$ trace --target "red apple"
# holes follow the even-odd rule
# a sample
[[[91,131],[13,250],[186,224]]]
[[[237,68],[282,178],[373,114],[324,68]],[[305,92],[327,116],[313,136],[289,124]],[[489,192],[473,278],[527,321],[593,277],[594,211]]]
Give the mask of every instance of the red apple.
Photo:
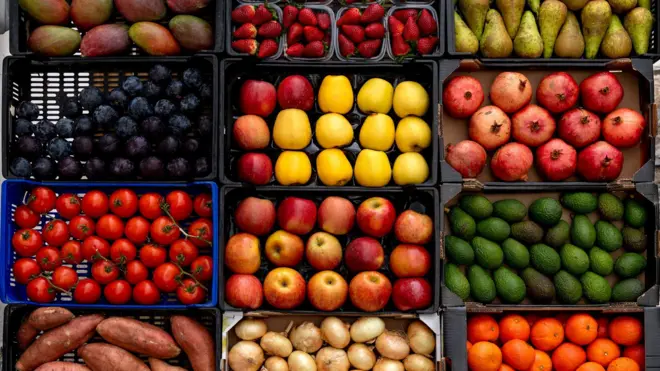
[[[234,308],[257,309],[262,305],[263,299],[263,291],[261,282],[255,276],[246,274],[234,274],[227,280],[225,290],[225,301]]]
[[[276,216],[275,206],[270,200],[253,197],[248,197],[239,203],[234,214],[237,227],[241,230],[245,232],[260,236],[267,234],[273,227],[275,222]]]
[[[290,268],[280,267],[269,272],[264,281],[264,295],[268,303],[274,307],[280,309],[292,309],[302,304],[305,299],[306,291],[306,284],[304,278],[295,270]]]
[[[360,230],[369,235],[375,237],[382,237],[391,231],[393,226],[396,215],[396,211],[392,203],[387,199],[380,197],[372,197],[361,203],[357,211],[357,223]]]
[[[281,228],[289,232],[301,235],[309,233],[313,228],[316,222],[317,210],[316,206],[313,201],[296,197],[287,197],[282,201],[278,207],[277,213],[278,223]]]
[[[283,79],[278,86],[277,91],[277,97],[279,104],[282,109],[286,109],[293,108],[308,111],[313,108],[315,98],[313,88],[308,79],[300,75],[292,75]]]
[[[261,262],[261,258],[258,238],[247,233],[239,233],[232,236],[227,243],[225,249],[225,265],[233,272],[243,274],[253,274],[259,269]]]
[[[392,252],[389,259],[389,266],[391,271],[399,278],[412,277],[423,277],[428,273],[431,267],[431,256],[429,253],[423,246],[407,244],[403,244],[397,246]]]
[[[267,117],[274,111],[276,104],[276,94],[275,87],[268,82],[255,80],[248,80],[241,86],[239,100],[239,104],[241,111],[245,114],[252,114]]]
[[[404,278],[396,281],[394,287],[392,294],[393,301],[396,308],[403,311],[426,308],[430,306],[433,298],[431,285],[424,278]]]
[[[396,237],[400,242],[414,244],[423,245],[430,242],[433,234],[433,221],[429,216],[410,210],[406,210],[397,217],[394,228]]]
[[[267,155],[260,153],[246,153],[240,157],[237,163],[237,171],[239,180],[256,185],[264,185],[269,183],[272,177],[273,172],[272,161]]]
[[[320,271],[325,270],[331,270],[336,268],[341,263],[342,257],[342,247],[337,238],[330,234],[323,232],[318,232],[310,236],[307,242],[305,255],[307,260],[313,268]]]
[[[337,235],[345,235],[353,228],[356,212],[352,203],[347,199],[340,197],[332,196],[323,200],[318,210],[318,224],[320,228],[327,232]]]
[[[356,272],[378,270],[382,265],[384,261],[384,252],[382,246],[376,239],[369,237],[360,237],[350,242],[347,247],[345,253],[345,261],[346,265],[351,272]]]
[[[352,304],[359,309],[368,312],[374,312],[383,309],[388,302],[392,292],[392,285],[388,278],[379,272],[372,271],[368,271],[357,274],[351,281],[349,285],[349,294]]]
[[[302,260],[304,249],[304,247],[302,239],[296,235],[282,230],[279,230],[269,236],[265,245],[265,254],[269,261],[279,267],[294,267]]]
[[[254,115],[245,115],[238,118],[234,123],[232,130],[233,138],[238,147],[244,150],[251,150],[262,149],[268,146],[270,139],[270,131],[265,121],[261,117]]]
[[[346,300],[348,292],[348,285],[344,279],[339,273],[330,270],[326,270],[317,273],[309,280],[307,293],[309,301],[316,309],[323,311],[331,311],[336,310],[342,306]]]

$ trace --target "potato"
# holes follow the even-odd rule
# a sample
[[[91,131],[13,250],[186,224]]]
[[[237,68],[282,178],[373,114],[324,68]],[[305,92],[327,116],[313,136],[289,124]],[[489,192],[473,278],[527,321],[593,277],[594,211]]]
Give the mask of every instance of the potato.
[[[31,313],[28,319],[28,323],[36,329],[44,331],[57,327],[66,323],[73,319],[74,317],[73,313],[66,309],[61,307],[43,307],[35,310]]]
[[[58,361],[54,362],[50,362],[42,365],[34,371],[92,371],[88,367],[78,364],[70,362],[63,362]]]
[[[171,316],[171,321],[172,333],[177,342],[187,355],[192,365],[193,371],[214,371],[216,366],[216,351],[214,341],[212,336],[203,325],[188,317],[182,316]]]
[[[179,367],[170,365],[167,363],[161,360],[154,358],[150,357],[148,361],[151,368],[151,371],[187,371],[186,369]]]
[[[92,343],[83,345],[78,349],[77,353],[84,361],[89,368],[93,371],[151,371],[145,363],[135,356],[122,348],[112,345],[104,343]]]
[[[20,326],[16,335],[18,344],[20,349],[24,350],[32,343],[39,333],[40,331],[35,328],[27,322],[23,322]]]
[[[181,350],[176,344],[171,336],[163,330],[153,325],[129,318],[112,317],[103,321],[97,326],[96,330],[106,341],[129,351],[161,359],[167,359],[176,357],[180,354]]]

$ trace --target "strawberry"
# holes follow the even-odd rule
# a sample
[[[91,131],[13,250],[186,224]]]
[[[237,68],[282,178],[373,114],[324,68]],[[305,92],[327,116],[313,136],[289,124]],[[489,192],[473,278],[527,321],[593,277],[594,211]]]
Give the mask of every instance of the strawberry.
[[[259,44],[256,40],[252,39],[243,39],[232,42],[231,47],[236,51],[242,53],[246,53],[250,55],[255,55],[259,46]]]
[[[418,26],[413,18],[408,18],[408,19],[404,27],[404,29],[403,34],[402,34],[405,41],[416,41],[419,39],[420,35],[420,31]]]
[[[303,8],[299,13],[298,18],[299,22],[303,24],[303,25],[316,26],[318,22],[316,15],[312,9],[308,8]]]
[[[356,43],[360,43],[364,40],[365,36],[364,28],[362,26],[354,25],[342,25],[341,28],[343,33],[351,40]]]
[[[271,20],[261,25],[258,30],[258,36],[265,38],[276,38],[280,36],[282,32],[282,27],[279,22],[275,21],[276,20]]]
[[[295,23],[299,12],[298,8],[292,5],[287,5],[282,9],[283,15],[282,20],[283,26],[286,30],[287,29],[294,23]]]
[[[382,40],[379,39],[375,40],[369,40],[361,42],[358,46],[358,51],[361,56],[366,58],[370,58],[376,56],[380,50],[382,42]]]
[[[437,23],[432,14],[426,9],[422,9],[419,16],[417,20],[417,24],[422,35],[428,35],[435,34],[437,30]]]
[[[318,26],[320,29],[324,30],[328,30],[330,27],[330,17],[328,13],[325,12],[321,12],[317,14]]]
[[[245,23],[235,30],[232,35],[234,39],[252,39],[256,38],[257,34],[257,29],[253,24],[249,23]]]
[[[252,23],[258,26],[271,20],[277,20],[277,16],[275,12],[271,7],[266,4],[262,4],[257,7]]]
[[[288,56],[295,57],[301,57],[303,54],[304,47],[302,43],[298,43],[291,45],[287,48],[286,53]]]
[[[266,58],[274,55],[277,53],[279,45],[278,44],[275,40],[271,39],[267,39],[262,41],[259,47],[258,54],[258,58]]]
[[[357,8],[350,8],[345,12],[344,12],[340,18],[336,21],[337,26],[341,26],[345,24],[350,25],[356,25],[360,23],[361,15],[361,11]]]
[[[323,42],[329,45],[331,45],[331,36],[330,32],[326,32],[323,39]]]
[[[355,54],[355,46],[353,42],[345,36],[343,34],[339,34],[338,39],[340,54],[345,57],[349,57]]]
[[[323,57],[325,54],[327,47],[320,41],[315,41],[308,43],[305,47],[302,54],[306,57],[315,58]]]
[[[404,24],[398,19],[393,16],[389,16],[388,20],[388,24],[390,32],[393,36],[402,35],[403,33],[404,28]]]
[[[411,49],[410,45],[405,41],[402,35],[393,35],[392,40],[392,51],[395,57],[396,56],[404,56],[410,53]]]
[[[394,17],[403,23],[407,22],[407,19],[412,17],[413,18],[417,19],[417,10],[415,9],[402,9],[394,12],[393,15]]]
[[[303,33],[305,38],[307,42],[320,41],[324,39],[325,33],[316,27],[312,26],[304,26]]]
[[[232,11],[231,16],[233,22],[240,23],[247,23],[252,21],[255,15],[255,7],[251,5],[245,5],[237,8]]]
[[[385,29],[384,27],[381,23],[375,22],[366,26],[365,31],[365,33],[368,38],[375,39],[383,39],[383,38],[385,34]]]
[[[302,38],[303,34],[303,26],[299,23],[294,23],[289,29],[287,35],[287,43],[288,45],[292,45],[299,42]]]
[[[377,3],[373,3],[366,8],[362,14],[360,19],[361,23],[365,24],[380,21],[383,17],[385,13],[383,6]]]
[[[431,36],[427,36],[427,37],[420,38],[417,43],[417,51],[422,55],[432,54],[434,51],[435,47],[438,42],[438,37]]]

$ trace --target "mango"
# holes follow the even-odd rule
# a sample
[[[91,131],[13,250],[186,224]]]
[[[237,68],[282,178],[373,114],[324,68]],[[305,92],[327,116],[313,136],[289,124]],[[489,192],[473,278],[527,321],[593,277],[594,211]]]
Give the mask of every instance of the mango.
[[[131,41],[128,35],[128,26],[119,24],[107,24],[94,27],[83,36],[80,48],[82,56],[87,57],[109,56],[127,53],[131,46]]]
[[[111,17],[113,10],[113,0],[73,0],[71,4],[71,18],[74,24],[81,30],[89,30],[97,26],[104,24]]]
[[[167,5],[173,12],[181,14],[188,14],[195,13],[204,8],[209,4],[209,0],[167,0]]]
[[[150,22],[139,22],[132,25],[128,32],[129,36],[133,42],[147,53],[151,55],[164,56],[180,54],[180,47],[168,29],[156,23]]]
[[[169,24],[169,28],[175,38],[183,48],[193,51],[209,50],[213,48],[214,44],[214,37],[212,29],[209,23],[198,17],[187,15],[177,15],[170,20]]]
[[[74,54],[79,48],[81,41],[81,37],[79,32],[70,28],[61,26],[46,25],[36,28],[30,35],[28,39],[28,46],[32,52],[42,55],[50,57],[69,56]]]
[[[121,15],[130,22],[151,21],[156,21],[165,17],[167,10],[166,6],[163,0],[114,0],[115,6]]]
[[[33,18],[44,25],[59,25],[68,23],[70,6],[65,0],[19,0],[19,6]]]

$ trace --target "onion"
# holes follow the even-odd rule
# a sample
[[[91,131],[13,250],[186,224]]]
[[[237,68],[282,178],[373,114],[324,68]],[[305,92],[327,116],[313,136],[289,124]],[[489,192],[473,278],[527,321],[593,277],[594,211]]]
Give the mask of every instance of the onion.
[[[379,358],[374,367],[371,371],[404,371],[404,365],[399,361],[394,360],[386,358]]]
[[[349,331],[349,325],[336,317],[326,317],[321,324],[322,339],[333,347],[341,349],[345,348],[350,343],[351,337]]]
[[[270,356],[265,362],[264,367],[265,365],[265,370],[263,371],[289,371],[289,367],[287,363],[283,358],[275,356]]]
[[[242,340],[249,340],[247,341],[255,340],[261,337],[265,334],[267,330],[267,326],[264,320],[258,319],[244,319],[235,326],[235,332],[238,337]]]
[[[435,335],[429,327],[421,321],[418,320],[413,322],[408,326],[407,333],[411,348],[415,353],[425,355],[431,355],[431,354],[435,348]]]
[[[297,350],[292,352],[288,358],[288,366],[290,371],[316,371],[317,367],[313,357],[307,353]]]
[[[348,371],[350,366],[348,358],[346,352],[343,350],[331,347],[325,347],[320,349],[316,355],[316,363],[318,371]]]
[[[250,341],[240,341],[234,345],[229,352],[228,357],[229,368],[233,370],[250,371],[255,371],[259,370],[264,361],[264,354],[261,347],[254,342]]]
[[[358,343],[362,343],[367,342],[376,338],[384,332],[385,328],[385,324],[383,320],[377,317],[362,317],[353,323],[350,328],[350,334],[353,341]]]
[[[372,369],[376,361],[376,356],[369,346],[359,343],[353,343],[349,348],[347,352],[348,357],[350,364],[354,367],[358,369],[364,370],[368,370]]]
[[[321,330],[312,323],[310,322],[304,322],[304,323],[294,328],[289,335],[289,339],[295,349],[309,353],[314,353],[320,349],[323,344]]]
[[[261,338],[260,345],[267,354],[282,357],[288,357],[292,351],[292,345],[290,341],[285,336],[280,333],[269,331]]]
[[[403,360],[410,352],[410,348],[406,336],[403,332],[386,330],[376,339],[376,348],[381,356],[395,360]]]
[[[422,355],[418,354],[411,354],[404,359],[403,364],[406,371],[435,371],[435,363],[430,359]]]

